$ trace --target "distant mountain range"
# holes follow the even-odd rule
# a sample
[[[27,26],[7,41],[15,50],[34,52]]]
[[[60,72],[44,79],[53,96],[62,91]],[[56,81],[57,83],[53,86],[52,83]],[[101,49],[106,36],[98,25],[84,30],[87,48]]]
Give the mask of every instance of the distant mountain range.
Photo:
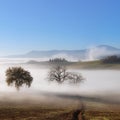
[[[106,45],[99,45],[99,46],[88,48],[90,49],[78,50],[57,50],[41,51],[32,51],[22,55],[15,55],[5,56],[8,58],[44,58],[48,59],[53,58],[66,58],[68,60],[92,60],[99,59],[105,56],[116,55],[120,55],[120,49],[110,46]]]

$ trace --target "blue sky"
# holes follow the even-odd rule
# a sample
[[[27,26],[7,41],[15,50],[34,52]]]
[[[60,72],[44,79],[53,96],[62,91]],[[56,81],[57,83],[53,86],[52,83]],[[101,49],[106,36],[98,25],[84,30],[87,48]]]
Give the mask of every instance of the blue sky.
[[[25,53],[32,50],[41,50],[62,49],[83,49],[91,46],[103,44],[111,45],[120,48],[120,0],[0,0],[0,55],[4,55],[21,53]]]

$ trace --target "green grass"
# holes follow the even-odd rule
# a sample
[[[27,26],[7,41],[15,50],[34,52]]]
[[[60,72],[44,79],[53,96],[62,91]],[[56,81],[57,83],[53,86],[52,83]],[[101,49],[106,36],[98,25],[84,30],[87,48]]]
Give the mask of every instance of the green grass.
[[[107,64],[103,63],[100,61],[89,61],[87,62],[77,62],[70,65],[69,68],[78,69],[120,69],[120,64],[115,63],[117,64]]]

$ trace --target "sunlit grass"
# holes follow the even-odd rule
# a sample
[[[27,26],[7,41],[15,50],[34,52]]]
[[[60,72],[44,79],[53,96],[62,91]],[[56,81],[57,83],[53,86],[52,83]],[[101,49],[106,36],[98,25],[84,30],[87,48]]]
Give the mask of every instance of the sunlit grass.
[[[71,120],[72,118],[73,112],[76,110],[76,106],[68,106],[60,107],[59,105],[55,106],[47,105],[27,105],[23,104],[23,105],[11,104],[11,105],[3,103],[4,105],[0,107],[0,120],[49,120]],[[94,103],[90,102],[86,104],[84,116],[85,116],[86,120],[119,120],[120,118],[120,109],[119,105],[106,105],[99,103]],[[73,103],[74,105],[74,102]]]

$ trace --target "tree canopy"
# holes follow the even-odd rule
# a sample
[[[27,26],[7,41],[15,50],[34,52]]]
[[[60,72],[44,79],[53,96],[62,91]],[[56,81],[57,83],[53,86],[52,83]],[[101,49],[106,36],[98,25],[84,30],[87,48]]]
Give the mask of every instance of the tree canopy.
[[[33,80],[32,76],[29,74],[31,73],[25,70],[21,67],[11,67],[13,68],[8,68],[6,71],[6,81],[9,87],[11,85],[15,85],[15,86],[19,91],[19,88],[23,86],[24,85],[28,86],[29,87],[30,87]]]
[[[63,62],[61,63],[68,62],[65,58],[53,58],[55,59],[50,59],[49,62],[53,62],[58,63]]]
[[[120,57],[119,57],[115,55],[111,56],[108,56],[102,59],[101,61],[104,63],[120,63]]]

